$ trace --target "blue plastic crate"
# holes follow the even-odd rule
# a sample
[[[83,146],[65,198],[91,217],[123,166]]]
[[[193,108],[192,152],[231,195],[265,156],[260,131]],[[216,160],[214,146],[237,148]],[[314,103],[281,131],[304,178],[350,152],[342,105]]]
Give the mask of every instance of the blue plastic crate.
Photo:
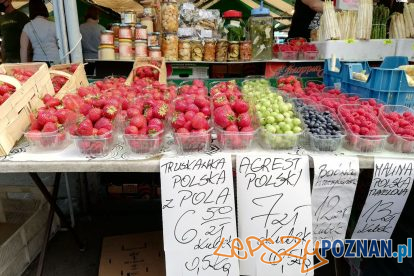
[[[335,61],[336,66],[339,70],[339,72],[331,71],[332,59],[325,59],[324,66],[324,73],[323,78],[324,76],[324,82],[325,86],[335,86],[336,83],[341,83],[342,81],[342,71],[341,73],[342,68],[342,64],[340,60],[338,59],[336,59],[336,63]]]
[[[360,81],[353,78],[352,75],[353,72],[360,72],[364,70],[367,72],[370,72],[370,70],[367,70],[367,64],[363,63],[347,63],[349,64],[344,64],[343,68],[344,72],[344,76],[341,85],[341,90],[354,94],[358,95],[362,98],[369,98],[371,93],[370,83],[371,73],[367,82]]]
[[[389,57],[385,57],[380,67],[380,68],[387,69],[394,69],[402,65],[407,65],[409,64],[408,57],[406,56],[387,56]]]

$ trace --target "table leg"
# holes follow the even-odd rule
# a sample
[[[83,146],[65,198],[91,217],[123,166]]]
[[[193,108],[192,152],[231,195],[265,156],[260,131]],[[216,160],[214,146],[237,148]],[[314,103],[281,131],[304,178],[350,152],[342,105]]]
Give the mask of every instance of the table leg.
[[[75,231],[67,221],[63,213],[59,207],[56,203],[61,175],[61,173],[56,173],[55,175],[53,187],[53,192],[52,196],[40,178],[37,173],[28,173],[37,186],[42,193],[46,200],[49,202],[50,206],[49,214],[47,223],[47,227],[43,242],[41,254],[39,260],[37,272],[37,276],[41,276],[42,275],[45,256],[47,246],[49,239],[51,228],[53,223],[53,219],[55,212],[59,217],[62,224],[70,231],[79,247],[81,251],[85,251],[85,246]]]

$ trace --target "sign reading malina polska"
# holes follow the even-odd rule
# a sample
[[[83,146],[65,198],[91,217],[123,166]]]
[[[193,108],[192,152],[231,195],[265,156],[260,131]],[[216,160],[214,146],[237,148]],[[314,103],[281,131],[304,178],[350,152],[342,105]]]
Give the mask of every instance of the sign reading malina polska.
[[[313,270],[305,274],[300,273],[303,261],[304,267],[309,268],[313,266],[313,256],[305,257],[303,259],[291,256],[308,256],[303,252],[308,240],[311,245],[309,249],[313,249],[312,236],[312,223],[309,168],[308,156],[301,156],[275,153],[271,154],[242,154],[237,156],[237,164],[238,226],[239,238],[243,241],[251,240],[252,235],[262,241],[266,240],[265,244],[277,254],[262,247],[252,256],[240,261],[240,275],[264,276],[285,275],[313,275]],[[289,235],[294,238],[282,238]],[[257,243],[251,246],[257,248]]]
[[[411,190],[414,177],[414,161],[407,159],[391,159],[375,158],[374,171],[373,177],[368,196],[353,233],[352,239],[388,239],[390,238],[402,211]]]
[[[167,276],[184,276],[188,275],[207,276],[239,276],[239,271],[238,259],[234,258],[226,258],[212,254],[221,245],[220,251],[230,255],[232,239],[237,238],[231,155],[227,154],[218,154],[211,156],[205,155],[183,156],[172,158],[162,158],[160,165],[164,246],[166,261],[166,270]]]

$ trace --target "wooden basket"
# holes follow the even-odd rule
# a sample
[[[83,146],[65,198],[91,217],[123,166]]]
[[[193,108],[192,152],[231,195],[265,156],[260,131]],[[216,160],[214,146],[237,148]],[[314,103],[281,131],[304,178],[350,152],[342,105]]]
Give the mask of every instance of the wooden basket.
[[[24,84],[22,84],[12,77],[8,76],[0,75],[0,81],[8,83],[16,87],[16,91],[11,95],[9,99],[0,106],[0,156],[7,155],[13,147],[15,143],[19,140],[30,123],[30,118],[29,116],[32,110],[35,110],[44,105],[41,99],[47,94],[54,95],[54,91],[47,65],[44,63],[24,63],[20,64],[4,64],[0,65],[0,73],[11,75],[13,69],[23,69],[32,71],[36,71],[33,76],[28,79]]]
[[[57,98],[61,100],[65,95],[69,93],[73,93],[80,87],[85,87],[89,85],[84,66],[84,64],[80,63],[74,73],[72,74],[65,72],[72,64],[55,65],[50,68],[49,72],[53,75],[53,74],[62,76],[68,79],[68,80],[55,96]]]
[[[133,68],[126,81],[126,85],[131,85],[131,82],[132,84],[136,69],[140,67],[150,67],[158,70],[159,72],[159,82],[163,84],[167,84],[167,73],[165,59],[163,58],[154,58],[144,57],[140,57],[136,59],[134,63]],[[162,66],[158,67],[150,64],[150,61],[160,61]]]
[[[44,199],[39,190],[33,186],[0,186],[0,275],[5,276],[10,276],[21,275],[40,252],[46,227],[49,208],[49,204]],[[52,227],[51,238],[59,227],[59,222],[56,215]]]

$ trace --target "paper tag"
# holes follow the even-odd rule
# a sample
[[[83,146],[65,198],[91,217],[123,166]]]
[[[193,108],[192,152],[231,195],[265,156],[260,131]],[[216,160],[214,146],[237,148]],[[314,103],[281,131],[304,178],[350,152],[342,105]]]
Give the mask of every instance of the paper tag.
[[[226,275],[233,276],[239,276],[238,258],[222,258],[213,254],[223,238],[226,239],[219,252],[230,255],[231,251],[230,247],[232,239],[237,238],[232,170],[232,160],[230,154],[218,154],[213,156],[199,155],[176,158],[161,158],[160,166],[164,246],[166,262],[166,275],[179,275],[222,276]]]
[[[337,239],[345,239],[345,236],[350,216],[359,174],[359,159],[356,157],[334,156],[313,156],[315,176],[313,184],[312,197],[313,231],[314,241],[325,239],[333,241]]]
[[[412,185],[414,177],[414,161],[403,159],[389,159],[375,158],[374,173],[368,196],[351,239],[389,239],[391,236],[409,195]]]
[[[212,30],[208,30],[202,29],[201,32],[201,37],[204,38],[212,38]]]
[[[285,154],[275,153],[273,154],[241,154],[236,156],[238,219],[238,229],[239,237],[244,243],[248,237],[253,236],[261,240],[270,238],[275,243],[267,242],[265,243],[276,252],[282,252],[290,247],[292,252],[300,255],[307,241],[312,239],[312,226],[309,167],[309,161],[307,156],[300,156]],[[284,256],[280,263],[270,265],[263,263],[260,259],[263,253],[267,262],[276,261],[277,257],[262,248],[255,252],[254,257],[250,256],[245,260],[240,260],[240,275],[249,275],[271,276],[278,275],[300,275],[302,260]],[[291,248],[297,239],[282,243],[281,236],[294,236],[302,240],[294,249]],[[305,270],[313,266],[313,257],[308,256],[305,262]],[[314,275],[312,271],[306,275]]]
[[[240,27],[240,21],[235,20],[231,20],[230,23],[230,25],[238,27]]]
[[[192,3],[183,3],[182,5],[182,9],[187,10],[194,10],[195,8],[194,4]]]
[[[346,39],[346,41],[345,39],[346,43],[351,44],[355,43],[355,39]]]
[[[392,44],[393,43],[391,39],[385,39],[384,42],[385,45],[390,44]]]

